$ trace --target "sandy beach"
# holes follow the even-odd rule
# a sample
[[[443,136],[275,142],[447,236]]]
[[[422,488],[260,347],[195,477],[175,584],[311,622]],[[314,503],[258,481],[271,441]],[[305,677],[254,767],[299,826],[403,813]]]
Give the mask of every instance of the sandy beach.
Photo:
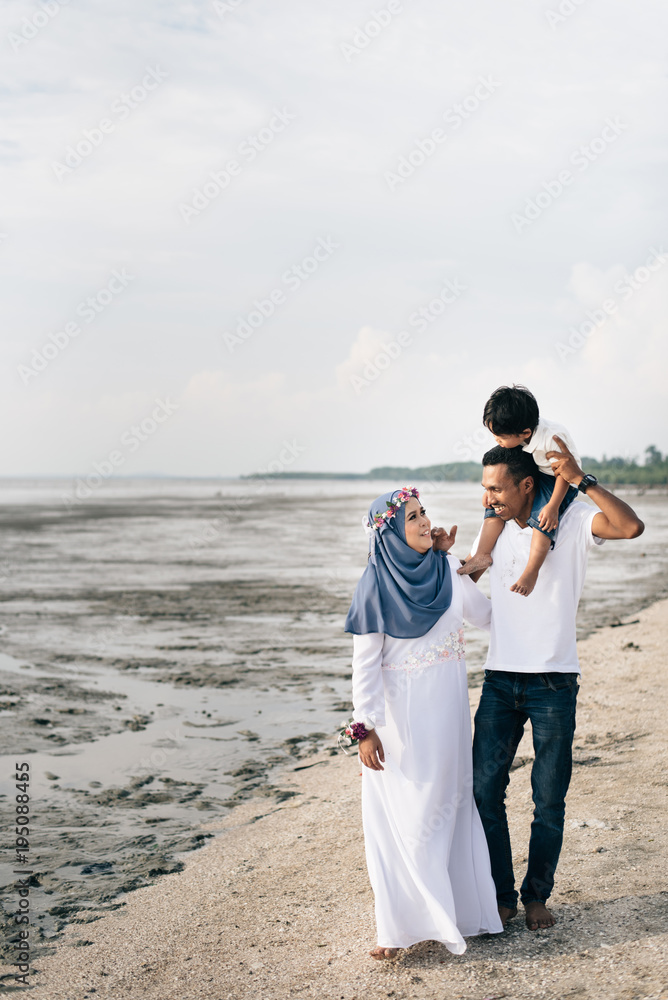
[[[361,829],[358,758],[322,753],[298,764],[281,782],[296,794],[281,804],[261,798],[243,802],[219,823],[203,823],[200,832],[218,834],[206,847],[188,857],[184,870],[128,894],[122,907],[94,922],[71,923],[52,954],[37,958],[29,976],[34,1000],[85,1000],[91,998],[162,1000],[282,1000],[289,997],[376,998],[554,998],[570,997],[615,1000],[668,997],[667,762],[665,645],[668,638],[668,600],[656,603],[620,627],[603,628],[579,644],[584,681],[579,695],[574,774],[567,801],[566,834],[552,903],[558,923],[552,931],[529,932],[519,915],[501,936],[470,939],[467,954],[456,958],[435,942],[416,945],[388,964],[375,962],[366,954],[374,942],[373,899],[366,873]],[[516,868],[521,872],[530,821],[530,737],[525,733],[510,781],[509,810]],[[470,690],[473,711],[481,688]]]
[[[388,484],[365,485],[336,481],[265,485],[239,481],[142,480],[112,483],[75,509],[65,508],[60,497],[66,482],[7,482],[0,498],[0,527],[5,563],[0,579],[0,793],[14,799],[12,777],[15,761],[30,761],[34,885],[31,889],[34,955],[50,945],[73,916],[91,921],[122,903],[129,892],[182,868],[185,852],[200,848],[211,833],[200,828],[202,822],[218,824],[240,803],[253,796],[278,804],[291,796],[282,777],[331,746],[331,735],[350,708],[350,640],[341,627],[367,552],[359,516],[367,501],[365,490],[381,493]],[[663,494],[632,495],[648,528],[639,545],[602,546],[592,559],[576,622],[579,639],[668,595],[668,504]],[[479,486],[452,482],[429,496],[435,523],[459,523],[462,556],[479,527]],[[0,864],[0,924],[11,929],[12,889],[17,877],[7,856]],[[467,631],[467,667],[475,672],[484,661],[488,636],[472,628]],[[231,507],[237,513],[234,531],[225,519]],[[335,536],[329,527],[335,510],[340,530]],[[11,956],[3,936],[0,959]]]

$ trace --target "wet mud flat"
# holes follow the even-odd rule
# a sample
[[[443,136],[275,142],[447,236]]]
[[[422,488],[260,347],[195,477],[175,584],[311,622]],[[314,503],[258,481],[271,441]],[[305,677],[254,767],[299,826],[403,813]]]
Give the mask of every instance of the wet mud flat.
[[[303,770],[286,778],[286,787],[297,795],[267,810],[260,800],[244,802],[224,820],[221,834],[187,857],[184,870],[128,896],[126,906],[83,928],[72,924],[57,943],[55,953],[36,961],[31,982],[36,1000],[67,1000],[87,996],[122,1000],[197,997],[203,1000],[281,1000],[295,994],[305,998],[350,997],[440,1000],[451,997],[539,1000],[574,997],[584,1000],[657,1000],[666,996],[668,961],[668,894],[664,891],[668,833],[662,820],[668,803],[665,765],[668,758],[664,706],[668,685],[664,668],[668,601],[640,613],[640,622],[594,634],[580,648],[586,675],[578,701],[574,774],[568,794],[565,837],[551,904],[558,923],[549,930],[529,932],[520,913],[503,934],[468,939],[466,954],[455,956],[437,942],[422,942],[401,951],[392,963],[373,962],[367,954],[375,938],[373,895],[366,876],[359,790],[359,763],[353,758],[313,758]],[[508,790],[508,811],[516,876],[523,877],[531,825],[530,733],[525,733]],[[481,692],[469,691],[473,711]]]
[[[268,811],[294,794],[287,779],[294,769],[308,767],[313,753],[334,753],[334,732],[349,710],[350,642],[341,627],[365,555],[358,514],[364,497],[351,494],[342,501],[327,494],[260,496],[235,483],[221,497],[199,485],[193,496],[146,490],[139,496],[100,497],[67,511],[43,498],[0,507],[0,527],[5,571],[0,580],[0,736],[4,802],[12,803],[11,775],[16,760],[31,762],[34,825],[32,891],[37,937],[47,944],[69,920],[95,921],[106,909],[123,906],[126,893],[182,866],[184,853],[203,844],[234,805],[253,796],[266,801]],[[583,603],[580,631],[587,631],[641,607],[665,580],[665,537],[650,557],[628,548],[621,571],[591,561],[595,576]],[[485,639],[472,636],[470,663],[480,666]],[[440,498],[443,524],[453,506],[469,499],[461,496]],[[17,877],[7,865],[0,874],[8,895]],[[460,531],[473,537],[478,511]]]
[[[82,510],[61,524],[60,512],[38,507],[28,512],[2,511],[13,530],[5,539],[15,571],[1,582],[0,735],[5,803],[12,803],[10,774],[17,759],[31,762],[34,827],[31,843],[32,896],[37,938],[46,942],[74,917],[87,921],[122,903],[124,894],[182,866],[181,854],[201,845],[211,834],[200,829],[252,794],[276,803],[292,794],[281,787],[279,765],[289,770],[318,749],[329,746],[340,714],[346,711],[349,667],[345,636],[340,631],[340,607],[322,587],[248,577],[223,579],[225,559],[202,564],[199,546],[186,546],[157,565],[150,551],[127,551],[127,528],[151,536],[145,511],[133,508]],[[171,516],[180,522],[178,501],[166,520],[164,510],[152,512],[160,531]],[[1,878],[9,897],[17,876],[7,864]],[[93,523],[95,540],[81,539]]]
[[[181,870],[183,853],[199,847],[213,834],[201,826],[214,826],[234,805],[252,796],[266,799],[267,809],[293,795],[282,783],[282,774],[299,767],[301,761],[331,743],[331,730],[314,730],[305,725],[299,735],[287,737],[275,720],[262,721],[262,710],[246,706],[234,717],[224,717],[216,696],[198,689],[190,703],[162,701],[150,710],[139,696],[159,686],[149,680],[135,683],[129,695],[100,690],[97,700],[86,687],[52,676],[36,676],[31,684],[25,680],[30,671],[0,673],[2,688],[12,706],[12,726],[11,751],[3,755],[3,778],[10,777],[17,761],[30,765],[30,850],[25,854],[30,875],[34,948],[49,942],[71,919],[85,923],[122,904],[124,895],[164,874]],[[0,871],[3,889],[4,958],[9,958],[16,929],[10,904],[20,877],[15,865],[7,862]],[[14,797],[11,780],[3,780],[3,800],[11,815]]]
[[[31,766],[31,835],[30,862],[35,944],[48,941],[72,919],[85,922],[122,903],[124,894],[166,873],[180,870],[182,853],[199,847],[213,834],[201,830],[202,823],[213,824],[239,802],[251,796],[266,798],[269,806],[295,794],[282,787],[281,772],[292,770],[300,761],[332,743],[333,718],[346,706],[332,686],[317,691],[321,703],[327,693],[331,707],[325,729],[315,729],[311,717],[294,709],[295,702],[312,697],[300,676],[297,692],[282,673],[279,683],[255,692],[246,685],[243,698],[229,699],[235,684],[212,688],[210,672],[195,676],[198,682],[182,692],[165,677],[156,682],[154,669],[123,661],[120,670],[108,664],[87,662],[81,657],[61,657],[58,664],[33,666],[2,656],[0,674],[4,778],[20,760]],[[1,872],[5,898],[10,898],[18,876],[9,864]],[[16,930],[9,907],[4,910],[6,957],[11,954],[12,932]],[[9,781],[3,781],[4,800],[11,810],[13,796]],[[285,716],[293,714],[298,732],[285,728]]]

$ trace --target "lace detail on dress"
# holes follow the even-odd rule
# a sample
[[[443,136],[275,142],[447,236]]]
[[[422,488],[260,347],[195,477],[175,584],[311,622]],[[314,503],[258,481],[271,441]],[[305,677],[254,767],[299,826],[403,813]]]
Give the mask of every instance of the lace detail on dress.
[[[384,662],[381,667],[385,670],[402,670],[410,672],[425,669],[438,662],[455,659],[459,661],[464,657],[465,647],[464,630],[460,628],[459,632],[453,632],[443,637],[440,642],[431,644],[427,647],[417,652],[409,654],[404,660],[397,662]]]

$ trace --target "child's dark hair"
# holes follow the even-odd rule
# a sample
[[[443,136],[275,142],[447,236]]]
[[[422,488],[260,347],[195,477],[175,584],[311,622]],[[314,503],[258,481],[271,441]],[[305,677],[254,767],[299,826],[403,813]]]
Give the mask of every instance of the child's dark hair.
[[[533,395],[526,387],[518,385],[500,387],[492,393],[485,406],[483,414],[483,423],[492,433],[500,435],[513,434],[521,434],[525,429],[530,429],[532,433],[536,429],[539,419],[539,410],[537,402]]]
[[[506,465],[510,476],[516,486],[524,479],[530,476],[534,479],[534,484],[537,485],[539,481],[539,471],[532,455],[524,451],[522,446],[511,448],[504,448],[500,446],[496,446],[484,454],[482,461],[483,466]]]

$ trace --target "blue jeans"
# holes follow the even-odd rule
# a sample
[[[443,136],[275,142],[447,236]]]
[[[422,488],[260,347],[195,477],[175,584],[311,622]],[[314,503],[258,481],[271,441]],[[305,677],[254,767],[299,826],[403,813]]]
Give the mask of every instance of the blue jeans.
[[[538,530],[550,537],[554,546],[558,528],[550,531],[540,528],[539,517],[541,511],[551,498],[555,483],[555,478],[539,471],[536,486],[536,491],[532,506],[531,514],[527,522],[529,526]],[[561,519],[565,511],[578,496],[578,489],[571,485],[559,507],[559,518]],[[497,516],[493,508],[485,508],[484,518]]]
[[[535,758],[531,773],[534,810],[529,847],[527,872],[521,887],[521,902],[546,901],[552,892],[555,872],[562,844],[566,795],[572,771],[572,743],[574,734],[578,683],[576,673],[526,673],[486,670],[480,702],[475,717],[473,752],[474,795],[486,835],[499,905],[515,908],[517,901],[505,801],[510,769],[527,720],[531,721]]]

